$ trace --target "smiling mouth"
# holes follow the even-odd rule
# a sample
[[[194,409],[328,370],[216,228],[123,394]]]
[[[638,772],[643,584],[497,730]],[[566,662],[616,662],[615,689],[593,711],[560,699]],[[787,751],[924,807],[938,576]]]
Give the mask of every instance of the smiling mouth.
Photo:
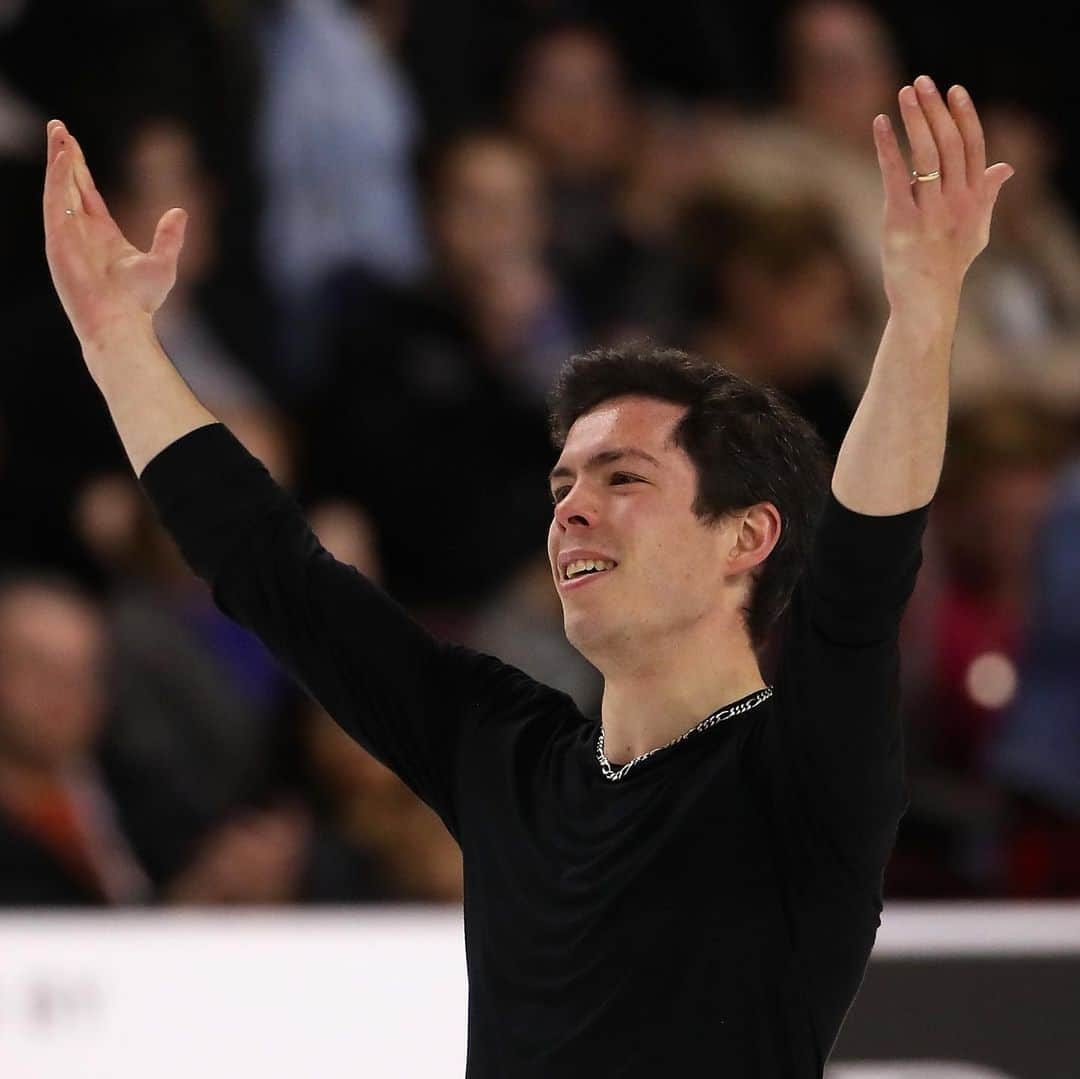
[[[570,590],[581,586],[592,580],[609,575],[610,573],[614,572],[614,569],[590,572],[586,572],[568,580],[563,579],[559,581],[559,587],[563,590]]]

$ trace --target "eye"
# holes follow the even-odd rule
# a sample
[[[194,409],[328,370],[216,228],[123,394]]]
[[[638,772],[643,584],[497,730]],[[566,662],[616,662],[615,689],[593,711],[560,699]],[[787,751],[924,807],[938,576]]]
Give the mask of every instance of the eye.
[[[638,478],[624,473],[612,473],[611,480],[612,484],[626,482],[641,482]],[[552,494],[552,500],[553,504],[557,504],[561,499],[563,492],[569,490],[569,487],[564,485],[555,489]]]

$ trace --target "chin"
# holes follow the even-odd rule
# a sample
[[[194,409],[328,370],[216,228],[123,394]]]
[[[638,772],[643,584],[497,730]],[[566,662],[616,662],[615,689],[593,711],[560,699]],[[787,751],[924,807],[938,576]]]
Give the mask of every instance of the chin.
[[[587,658],[590,651],[594,652],[611,636],[610,629],[595,618],[580,614],[568,618],[564,611],[564,629],[568,642]]]

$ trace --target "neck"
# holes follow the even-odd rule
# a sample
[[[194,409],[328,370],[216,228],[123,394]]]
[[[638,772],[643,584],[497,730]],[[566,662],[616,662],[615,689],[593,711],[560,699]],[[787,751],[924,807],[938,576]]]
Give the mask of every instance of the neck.
[[[710,634],[695,648],[683,640],[673,640],[666,646],[650,646],[646,659],[623,665],[605,665],[602,716],[606,756],[611,765],[621,765],[650,750],[660,748],[691,729],[714,712],[764,687],[757,659],[742,628],[720,635]],[[718,649],[717,641],[725,642]]]

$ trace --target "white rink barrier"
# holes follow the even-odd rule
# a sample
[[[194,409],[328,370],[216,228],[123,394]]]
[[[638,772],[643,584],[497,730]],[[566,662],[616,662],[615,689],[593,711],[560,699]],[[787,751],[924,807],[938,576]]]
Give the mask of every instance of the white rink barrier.
[[[326,1079],[460,1078],[464,1075],[467,990],[461,909],[365,907],[317,912],[163,912],[68,914],[37,912],[0,915],[0,1075],[6,1079],[226,1079],[290,1079],[307,1074]],[[841,1034],[828,1079],[1076,1079],[1078,1054],[1054,1016],[1075,1030],[1080,1028],[1080,904],[964,905],[895,904],[887,908],[867,978]],[[1052,1055],[1035,1060],[1025,1041],[1062,1055],[1061,1070]],[[980,1009],[980,993],[998,1018],[989,1025]],[[1027,1003],[1027,1013],[1009,1004],[1010,994]],[[937,985],[946,999],[932,1000]]]

